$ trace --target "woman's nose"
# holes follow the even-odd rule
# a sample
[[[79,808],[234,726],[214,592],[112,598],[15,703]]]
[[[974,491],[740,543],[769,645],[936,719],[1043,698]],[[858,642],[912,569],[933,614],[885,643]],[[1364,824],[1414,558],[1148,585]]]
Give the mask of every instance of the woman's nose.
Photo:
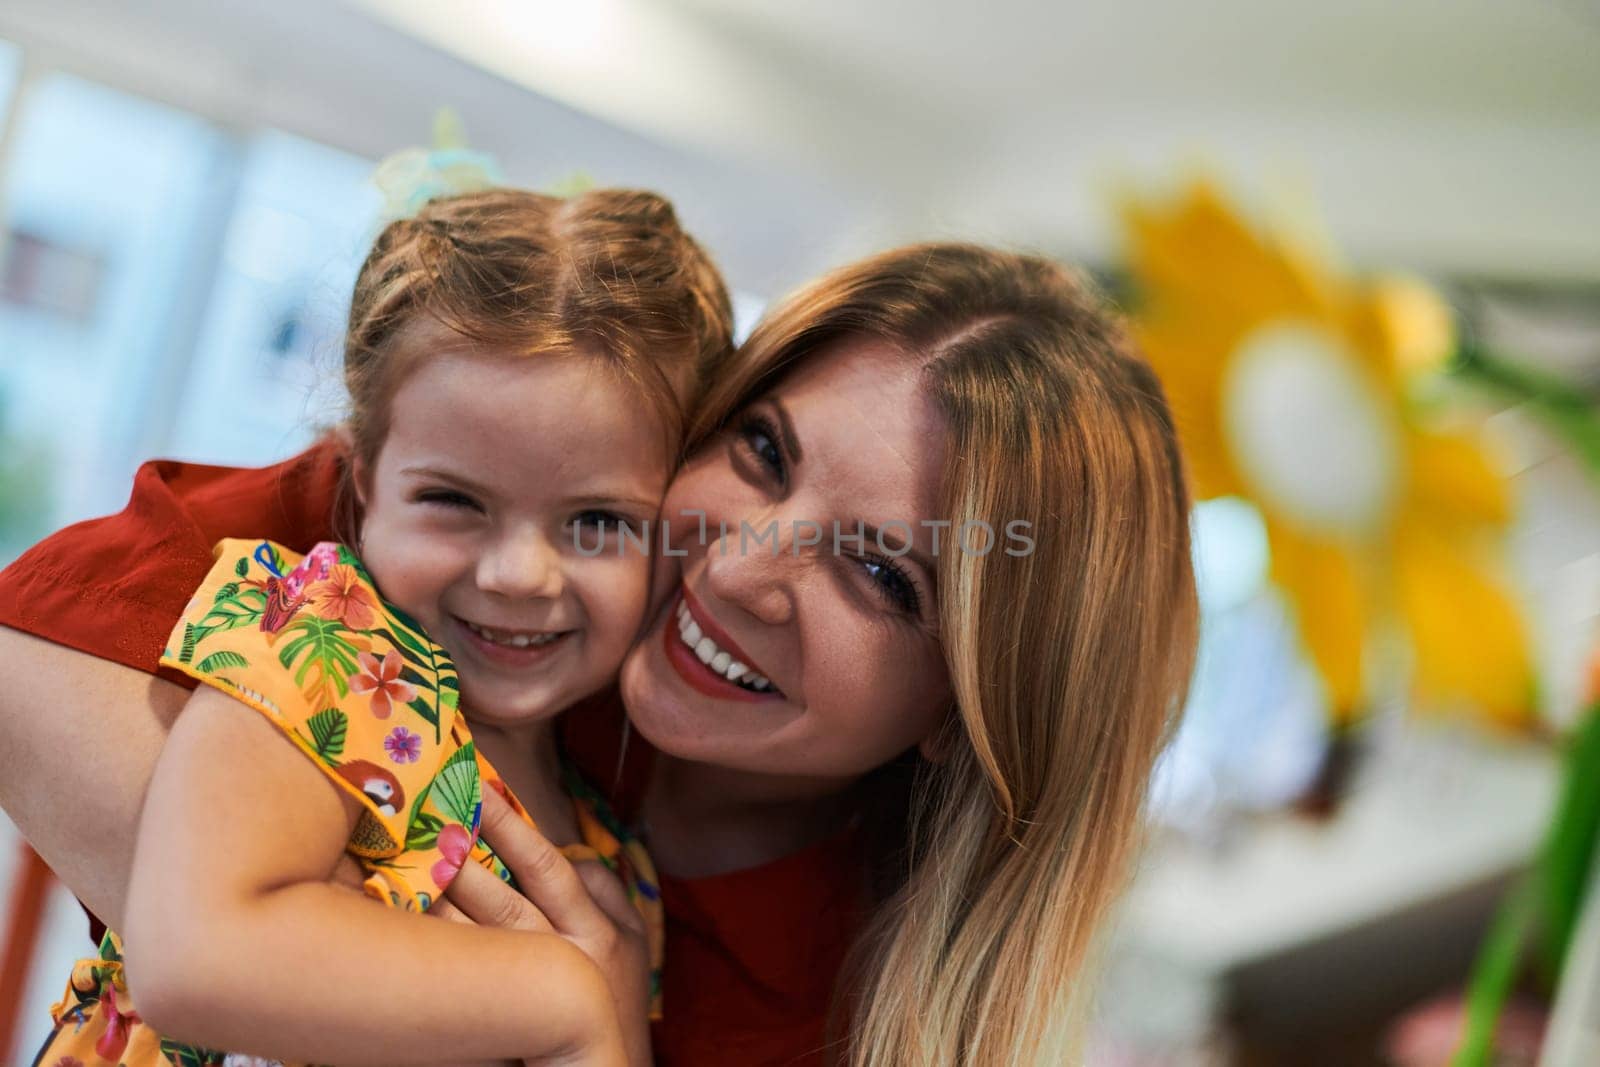
[[[500,538],[480,559],[477,571],[477,585],[485,591],[513,599],[555,598],[561,594],[564,584],[561,554],[558,547],[538,531],[523,531]]]
[[[779,534],[771,537],[767,528],[731,528],[721,533],[713,526],[706,548],[706,579],[711,592],[724,602],[740,607],[767,625],[778,626],[790,622],[795,616],[794,579],[796,568],[806,562],[805,555],[795,558],[792,545]]]

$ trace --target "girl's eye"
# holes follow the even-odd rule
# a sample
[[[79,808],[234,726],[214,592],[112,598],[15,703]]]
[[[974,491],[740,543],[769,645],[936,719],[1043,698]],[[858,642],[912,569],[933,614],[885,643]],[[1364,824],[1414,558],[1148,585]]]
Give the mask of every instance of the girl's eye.
[[[778,442],[779,436],[773,424],[763,415],[752,413],[745,417],[739,429],[739,436],[742,444],[754,459],[782,484],[786,480],[787,470],[783,454]]]
[[[430,489],[419,492],[416,497],[417,502],[452,509],[482,511],[481,505],[471,497],[459,491],[450,489]]]
[[[861,557],[863,569],[884,598],[893,606],[911,615],[916,615],[920,609],[921,598],[916,582],[902,566],[892,558],[875,556]]]
[[[574,525],[580,527],[590,527],[596,530],[626,530],[637,533],[637,523],[633,518],[603,509],[591,509],[578,513],[572,520]]]

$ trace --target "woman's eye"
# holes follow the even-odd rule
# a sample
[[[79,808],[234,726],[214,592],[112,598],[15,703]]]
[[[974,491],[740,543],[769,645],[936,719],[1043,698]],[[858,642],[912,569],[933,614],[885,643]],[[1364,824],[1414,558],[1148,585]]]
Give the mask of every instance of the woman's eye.
[[[873,583],[893,606],[911,615],[918,614],[921,598],[916,583],[898,563],[891,559],[880,557],[862,557],[861,562],[864,570]]]
[[[782,451],[778,444],[778,435],[771,422],[761,415],[750,415],[744,421],[739,430],[741,441],[750,454],[781,482],[785,479],[787,471]]]
[[[416,500],[421,503],[453,509],[483,511],[481,505],[471,497],[457,490],[443,489],[431,489],[417,493]]]

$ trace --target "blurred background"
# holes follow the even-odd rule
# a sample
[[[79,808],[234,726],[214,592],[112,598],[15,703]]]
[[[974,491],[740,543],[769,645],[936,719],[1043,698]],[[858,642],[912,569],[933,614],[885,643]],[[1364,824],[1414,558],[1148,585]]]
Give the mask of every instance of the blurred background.
[[[1089,267],[1132,315],[1179,411],[1197,477],[1196,550],[1205,616],[1200,665],[1185,723],[1154,786],[1151,843],[1109,942],[1089,1061],[1095,1065],[1448,1063],[1473,974],[1478,1012],[1501,1017],[1499,1062],[1532,1062],[1576,921],[1507,918],[1507,889],[1549,875],[1557,839],[1574,908],[1592,855],[1593,821],[1574,793],[1585,735],[1600,669],[1600,8],[1591,0],[1415,0],[1411,3],[1127,0],[1065,4],[888,0],[582,0],[274,0],[5,0],[0,33],[0,564],[61,525],[122,507],[136,465],[153,456],[256,465],[294,453],[339,416],[339,335],[355,271],[377,228],[376,160],[427,140],[436,109],[449,106],[516,184],[552,188],[575,178],[663,191],[724,268],[745,330],[770,300],[824,269],[894,243],[937,237],[982,240],[1039,251]],[[0,1060],[26,1062],[86,932],[69,895],[28,881],[14,832],[3,826],[0,892],[9,914],[43,899],[31,977],[5,976],[18,1020]],[[1506,1004],[1485,995],[1480,949],[1497,913],[1505,964]]]

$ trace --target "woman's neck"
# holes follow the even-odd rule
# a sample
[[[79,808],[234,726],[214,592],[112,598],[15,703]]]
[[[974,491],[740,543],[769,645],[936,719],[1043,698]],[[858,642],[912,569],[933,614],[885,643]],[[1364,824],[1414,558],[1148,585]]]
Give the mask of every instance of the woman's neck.
[[[658,869],[670,875],[687,878],[704,877],[770,863],[843,831],[857,816],[855,780],[784,778],[685,761],[657,753],[642,804],[645,842]]]
[[[553,723],[545,722],[509,727],[473,722],[471,728],[473,739],[486,760],[500,775],[515,797],[526,809],[543,835],[558,846],[580,843],[580,834],[571,798],[563,786],[561,764]]]

